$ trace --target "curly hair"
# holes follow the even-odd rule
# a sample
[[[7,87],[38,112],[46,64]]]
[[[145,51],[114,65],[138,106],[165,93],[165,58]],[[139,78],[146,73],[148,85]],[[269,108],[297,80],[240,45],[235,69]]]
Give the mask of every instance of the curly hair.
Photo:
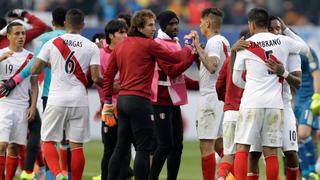
[[[151,10],[146,9],[142,10],[135,12],[133,16],[131,22],[131,24],[128,35],[138,32],[138,28],[144,28],[146,24],[147,20],[151,18],[156,19],[156,16]]]

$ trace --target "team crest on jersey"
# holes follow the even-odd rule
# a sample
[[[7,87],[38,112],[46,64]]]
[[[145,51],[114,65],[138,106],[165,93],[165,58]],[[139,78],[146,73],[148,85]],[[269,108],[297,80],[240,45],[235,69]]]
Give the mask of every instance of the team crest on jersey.
[[[160,118],[161,119],[165,119],[165,113],[161,113],[159,114]]]
[[[104,133],[108,133],[108,127],[105,126],[104,129]]]

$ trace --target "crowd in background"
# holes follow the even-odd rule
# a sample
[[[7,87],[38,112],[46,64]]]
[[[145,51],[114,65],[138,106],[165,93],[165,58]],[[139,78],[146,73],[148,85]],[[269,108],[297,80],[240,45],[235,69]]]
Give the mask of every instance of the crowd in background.
[[[0,2],[0,16],[5,16],[7,11],[15,8],[28,9],[40,12],[52,11],[55,7],[60,6],[68,8],[72,7],[81,9],[86,15],[97,16],[100,21],[108,21],[114,18],[118,14],[122,12],[130,13],[147,7],[157,14],[166,9],[170,9],[177,13],[183,23],[191,25],[199,25],[201,10],[208,7],[218,7],[224,11],[224,24],[241,25],[246,24],[247,20],[246,16],[248,11],[253,7],[262,7],[267,9],[270,14],[277,16],[281,16],[286,21],[288,25],[295,25],[299,26],[310,25],[319,25],[320,21],[319,16],[320,1],[316,0],[300,1],[302,0],[221,0],[89,0],[10,0],[10,1],[2,0]]]

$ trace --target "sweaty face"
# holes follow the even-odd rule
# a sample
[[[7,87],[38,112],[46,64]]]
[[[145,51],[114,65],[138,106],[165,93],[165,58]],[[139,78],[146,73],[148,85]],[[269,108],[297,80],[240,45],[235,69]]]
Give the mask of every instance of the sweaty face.
[[[116,32],[110,37],[112,43],[113,42],[115,44],[119,43],[120,42],[125,38],[127,37],[127,31],[125,30],[120,30]]]
[[[177,18],[172,18],[174,19],[171,19],[166,27],[165,32],[168,35],[172,38],[177,36],[178,34],[179,29],[178,28],[179,22]]]
[[[156,30],[155,21],[155,19],[153,18],[146,18],[146,22],[144,27],[143,28],[139,28],[139,31],[145,35],[145,36],[149,38],[153,38]]]
[[[270,27],[268,28],[269,32],[270,32],[277,35],[282,34],[282,31],[280,22],[278,20],[274,19],[275,20],[270,21]]]
[[[25,30],[23,26],[13,26],[11,32],[7,34],[7,36],[10,42],[10,44],[14,45],[14,47],[18,47],[19,48],[23,47],[23,46],[25,42],[26,35],[25,34]]]

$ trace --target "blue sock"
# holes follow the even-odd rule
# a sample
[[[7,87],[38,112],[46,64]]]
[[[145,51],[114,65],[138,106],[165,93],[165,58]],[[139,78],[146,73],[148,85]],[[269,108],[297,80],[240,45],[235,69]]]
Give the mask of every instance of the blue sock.
[[[305,141],[305,145],[306,155],[308,159],[309,167],[308,165],[309,171],[310,172],[315,172],[315,166],[316,162],[315,149],[314,143],[311,136],[309,137],[308,138],[303,141]]]
[[[300,162],[301,172],[303,177],[308,178],[309,172],[309,168],[308,157],[306,155],[305,140],[300,140],[299,143],[299,148],[298,155],[299,153]]]
[[[46,180],[54,180],[55,178],[49,169],[47,172],[46,170]]]

